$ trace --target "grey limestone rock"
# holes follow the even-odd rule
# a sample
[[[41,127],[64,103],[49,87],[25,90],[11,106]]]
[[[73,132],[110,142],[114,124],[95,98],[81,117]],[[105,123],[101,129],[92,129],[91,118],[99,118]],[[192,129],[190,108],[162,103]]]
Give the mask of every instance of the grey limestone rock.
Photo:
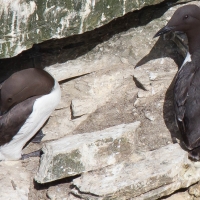
[[[47,143],[43,148],[44,155],[42,155],[40,167],[36,177],[37,182],[42,183],[49,182],[60,179],[66,177],[73,176],[84,172],[102,168],[109,165],[115,164],[129,158],[130,157],[134,156],[135,142],[135,133],[136,129],[140,126],[140,122],[139,121],[129,124],[124,124],[109,128],[101,131],[90,133],[79,134],[72,136],[66,137],[59,140]]]
[[[200,177],[200,163],[194,163],[187,159],[187,152],[186,152],[177,144],[171,144],[150,152],[143,153],[144,158],[136,162],[124,162],[104,168],[98,171],[83,173],[81,177],[74,179],[73,183],[76,187],[72,192],[84,199],[96,199],[100,200],[111,199],[124,199],[145,200],[149,199],[153,200],[168,195],[181,188],[184,188],[198,181]]]

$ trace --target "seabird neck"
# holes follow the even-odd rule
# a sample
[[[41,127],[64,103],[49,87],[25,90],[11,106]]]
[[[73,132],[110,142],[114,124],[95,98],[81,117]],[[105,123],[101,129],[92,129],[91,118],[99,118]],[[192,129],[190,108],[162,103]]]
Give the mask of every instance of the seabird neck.
[[[186,33],[188,38],[189,53],[192,55],[193,53],[199,50],[200,50],[200,28],[199,28],[197,29],[196,29],[192,31]]]

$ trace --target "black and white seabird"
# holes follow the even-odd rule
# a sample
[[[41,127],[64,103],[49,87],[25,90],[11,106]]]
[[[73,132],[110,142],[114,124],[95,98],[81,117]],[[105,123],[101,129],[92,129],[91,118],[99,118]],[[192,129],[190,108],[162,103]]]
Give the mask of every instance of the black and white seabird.
[[[154,37],[159,36],[171,31],[180,31],[185,32],[188,38],[188,42],[189,50],[185,59],[183,63],[176,76],[175,84],[174,89],[174,104],[177,123],[182,136],[184,142],[189,152],[189,159],[196,161],[200,160],[200,8],[195,5],[186,5],[176,10],[174,14],[165,27],[158,31]]]
[[[43,70],[34,68],[30,68],[15,73],[6,80],[5,80],[1,86],[0,97],[0,110],[2,114],[0,117],[0,160],[17,160],[21,158],[22,154],[22,149],[25,145],[37,132],[41,128],[52,112],[56,107],[60,101],[61,96],[60,87],[58,83],[50,74]]]

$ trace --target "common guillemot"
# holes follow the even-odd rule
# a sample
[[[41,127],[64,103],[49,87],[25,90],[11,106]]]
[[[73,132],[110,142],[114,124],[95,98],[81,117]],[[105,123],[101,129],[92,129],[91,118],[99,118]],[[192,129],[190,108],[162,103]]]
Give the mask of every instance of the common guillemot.
[[[24,146],[37,132],[41,128],[52,112],[55,109],[59,102],[61,97],[60,87],[57,81],[49,74],[47,72],[40,69],[33,68],[29,68],[15,73],[11,76],[5,81],[3,83],[1,87],[0,105],[0,109],[2,114],[4,114],[0,116],[0,160],[17,160],[21,158],[22,150]]]
[[[187,34],[188,41],[189,51],[183,63],[176,76],[174,88],[174,105],[177,123],[183,139],[183,141],[188,150],[190,159],[196,161],[200,161],[200,8],[195,5],[187,5],[177,9],[165,27],[164,27],[156,33],[154,37],[159,36],[171,31],[181,31]]]

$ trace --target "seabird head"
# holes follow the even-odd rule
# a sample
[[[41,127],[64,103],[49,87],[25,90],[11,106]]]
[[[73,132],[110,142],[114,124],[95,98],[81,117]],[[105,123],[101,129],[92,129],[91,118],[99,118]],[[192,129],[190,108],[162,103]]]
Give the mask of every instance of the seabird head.
[[[167,24],[167,25],[157,32],[154,37],[158,37],[158,36],[162,35],[171,31],[180,31],[184,32],[188,35],[195,34],[195,30],[200,26],[200,9],[198,6],[194,5],[187,5],[182,7],[181,7],[176,10],[172,17]]]
[[[36,96],[48,94],[52,89],[54,85],[54,80],[51,76],[50,74],[43,70],[34,68],[30,68],[15,73],[5,80],[1,86],[0,95],[0,113],[1,115],[5,113],[14,106],[19,103],[31,97]]]

